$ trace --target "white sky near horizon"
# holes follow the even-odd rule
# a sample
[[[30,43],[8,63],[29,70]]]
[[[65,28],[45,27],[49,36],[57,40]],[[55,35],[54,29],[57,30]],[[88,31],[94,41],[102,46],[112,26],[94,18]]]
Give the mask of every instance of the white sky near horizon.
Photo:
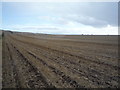
[[[64,2],[58,3],[60,2],[2,2],[2,29],[7,29],[15,31],[28,32],[40,33],[55,34],[86,34],[105,35],[117,35],[118,33],[118,3],[116,2]]]

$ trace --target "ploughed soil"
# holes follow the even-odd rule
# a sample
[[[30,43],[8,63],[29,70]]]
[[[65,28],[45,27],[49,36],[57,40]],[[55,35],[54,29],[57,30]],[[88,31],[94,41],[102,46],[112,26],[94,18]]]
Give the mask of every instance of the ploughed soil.
[[[2,63],[2,72],[3,76],[2,85],[3,88],[109,88],[117,88],[118,86],[118,81],[119,77],[118,75],[118,71],[120,68],[118,65],[118,38],[117,36],[103,35],[105,36],[85,35],[58,35],[38,34],[28,33],[12,32],[4,31],[3,34],[3,49],[2,54],[3,52]]]

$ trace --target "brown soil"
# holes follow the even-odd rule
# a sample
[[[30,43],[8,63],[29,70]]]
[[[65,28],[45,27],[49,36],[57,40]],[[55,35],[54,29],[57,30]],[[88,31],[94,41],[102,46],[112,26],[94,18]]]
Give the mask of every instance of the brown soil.
[[[25,33],[7,32],[8,31],[4,32],[3,43],[3,78],[2,85],[3,83],[3,88],[104,88],[108,87],[113,88],[117,88],[118,86],[118,80],[119,78],[118,73],[118,69],[120,69],[118,65],[118,57],[117,36],[87,36],[81,35],[83,36],[76,35],[78,36],[72,35],[51,35],[39,34]]]

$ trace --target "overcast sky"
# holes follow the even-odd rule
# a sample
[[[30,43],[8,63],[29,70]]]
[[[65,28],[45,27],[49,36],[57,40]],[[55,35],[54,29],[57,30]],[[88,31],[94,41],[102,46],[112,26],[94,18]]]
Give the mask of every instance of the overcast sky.
[[[55,2],[36,2],[38,3],[30,2],[15,2],[3,2],[2,5],[2,29],[7,29],[15,31],[28,32],[42,33],[53,34],[92,34],[103,35],[107,34],[116,35],[118,34],[118,30],[117,26],[118,22],[118,3],[116,2],[63,2],[59,3]]]

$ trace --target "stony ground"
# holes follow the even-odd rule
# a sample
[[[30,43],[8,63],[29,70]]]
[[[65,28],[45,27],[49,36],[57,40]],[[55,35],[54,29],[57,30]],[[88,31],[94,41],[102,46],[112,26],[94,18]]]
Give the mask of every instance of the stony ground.
[[[8,32],[4,32],[3,43],[3,88],[104,88],[108,87],[113,88],[117,88],[118,86],[118,69],[120,69],[118,65],[118,45],[117,36],[83,36],[85,35],[79,36],[80,35],[75,36],[69,35],[70,36],[64,35],[45,35],[41,34],[23,33]]]

